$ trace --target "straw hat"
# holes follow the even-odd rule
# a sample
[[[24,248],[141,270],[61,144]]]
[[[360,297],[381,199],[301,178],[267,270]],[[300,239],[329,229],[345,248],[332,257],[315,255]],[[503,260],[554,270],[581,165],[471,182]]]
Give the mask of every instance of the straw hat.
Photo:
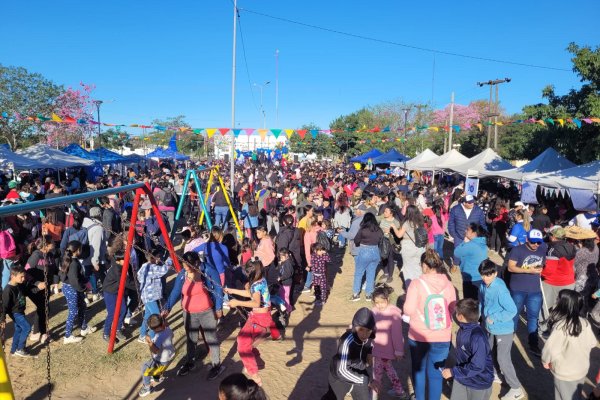
[[[570,226],[565,229],[565,236],[568,238],[577,240],[594,239],[597,237],[596,233],[590,229],[587,229],[576,226]]]

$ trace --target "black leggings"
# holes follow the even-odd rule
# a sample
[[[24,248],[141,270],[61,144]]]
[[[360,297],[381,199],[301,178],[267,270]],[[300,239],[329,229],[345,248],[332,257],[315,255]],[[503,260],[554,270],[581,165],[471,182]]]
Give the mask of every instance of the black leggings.
[[[321,400],[343,400],[348,392],[350,392],[353,400],[367,400],[370,398],[368,385],[364,384],[353,384],[342,381],[338,379],[329,372],[329,391],[323,396]]]
[[[33,331],[31,331],[35,334],[39,333],[43,334],[47,334],[46,323],[45,293],[47,292],[44,290],[38,291],[40,292],[30,294],[28,297],[34,304],[36,308],[36,313],[34,318]]]

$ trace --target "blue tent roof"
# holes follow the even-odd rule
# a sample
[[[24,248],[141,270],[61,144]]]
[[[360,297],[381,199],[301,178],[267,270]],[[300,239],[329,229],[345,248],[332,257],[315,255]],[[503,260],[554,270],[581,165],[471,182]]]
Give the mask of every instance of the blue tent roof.
[[[402,154],[395,149],[391,149],[390,151],[377,157],[372,160],[373,164],[388,164],[392,162],[401,162],[408,161],[410,158]]]
[[[383,154],[380,150],[376,149],[373,149],[361,155],[356,156],[350,159],[351,162],[356,162],[365,163],[367,162],[369,158],[375,158],[382,155]]]
[[[103,164],[110,163],[127,163],[132,161],[123,156],[120,155],[103,147],[97,149],[89,152],[100,160],[101,159]]]
[[[149,158],[176,159],[175,160],[179,161],[184,160],[188,160],[190,157],[172,150],[168,148],[164,149],[159,147],[155,150],[147,155],[146,157]]]
[[[93,155],[89,152],[84,149],[80,146],[78,144],[72,143],[63,149],[62,151],[68,154],[72,155],[86,159],[96,161],[98,161],[98,158]]]

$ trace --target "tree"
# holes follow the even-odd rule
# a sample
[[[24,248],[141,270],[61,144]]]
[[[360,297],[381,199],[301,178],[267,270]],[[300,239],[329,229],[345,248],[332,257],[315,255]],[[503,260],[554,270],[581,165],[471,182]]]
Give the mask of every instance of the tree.
[[[43,132],[43,128],[39,122],[26,119],[26,117],[39,115],[48,116],[54,111],[54,101],[62,91],[62,87],[55,84],[38,73],[32,73],[21,67],[6,67],[0,64],[0,111],[7,114],[8,118],[0,118],[0,137],[8,143],[13,150],[35,143]]]
[[[147,143],[156,145],[166,147],[174,134],[177,135],[177,143],[178,151],[187,154],[193,154],[199,157],[206,154],[205,150],[206,140],[204,136],[195,134],[188,130],[184,131],[177,128],[191,128],[191,125],[185,121],[185,115],[178,115],[180,116],[166,118],[165,120],[153,120],[151,124],[154,126],[162,126],[167,128],[164,130],[157,130],[149,132]]]
[[[111,128],[101,133],[101,141],[97,143],[98,145],[109,149],[113,149],[117,150],[126,147],[131,147],[132,143],[131,138],[128,132],[118,127],[116,128]]]
[[[481,122],[484,118],[477,103],[472,102],[468,105],[454,104],[453,114],[453,118],[452,125],[475,124]],[[447,105],[444,109],[434,111],[431,123],[434,125],[448,126],[450,122],[450,111],[451,105]]]
[[[290,152],[297,153],[315,154],[320,157],[339,154],[339,148],[337,147],[333,138],[324,134],[317,134],[314,139],[311,130],[320,130],[320,127],[313,123],[305,124],[296,130],[305,130],[306,132],[304,138],[302,138],[296,133],[292,135],[289,141],[289,148]]]
[[[88,124],[79,124],[78,120],[93,120],[93,103],[91,96],[94,86],[80,83],[80,87],[77,91],[70,88],[58,95],[54,102],[54,113],[64,120],[66,118],[71,118],[74,120],[70,123],[65,123],[47,122],[45,125],[47,144],[53,147],[62,148],[71,143],[83,143],[85,140],[85,136],[91,134],[94,129]]]

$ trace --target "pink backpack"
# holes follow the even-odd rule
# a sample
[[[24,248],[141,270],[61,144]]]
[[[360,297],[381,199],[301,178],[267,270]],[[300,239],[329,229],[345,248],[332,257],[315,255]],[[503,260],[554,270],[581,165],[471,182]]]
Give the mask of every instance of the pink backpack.
[[[15,241],[13,235],[7,230],[3,230],[5,231],[0,231],[0,258],[5,259],[9,259],[14,258],[17,254],[17,249]]]

